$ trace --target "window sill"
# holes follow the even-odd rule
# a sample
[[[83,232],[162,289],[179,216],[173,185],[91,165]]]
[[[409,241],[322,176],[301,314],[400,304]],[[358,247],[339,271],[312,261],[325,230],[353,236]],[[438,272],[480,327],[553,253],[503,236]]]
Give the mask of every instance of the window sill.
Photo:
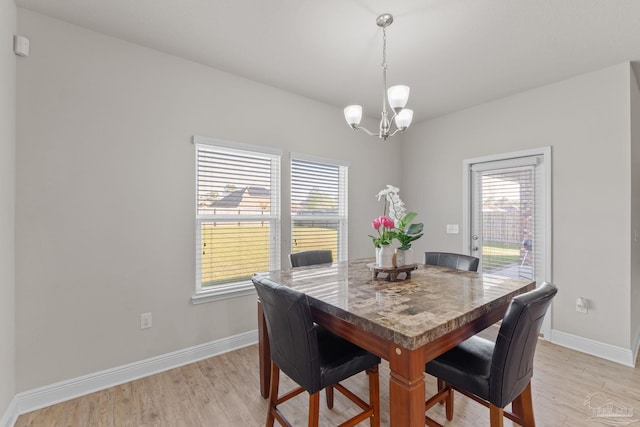
[[[214,287],[216,288],[197,293],[191,297],[192,304],[198,304],[224,300],[227,299],[240,297],[250,295],[257,295],[252,281],[248,283],[243,283],[220,286]]]

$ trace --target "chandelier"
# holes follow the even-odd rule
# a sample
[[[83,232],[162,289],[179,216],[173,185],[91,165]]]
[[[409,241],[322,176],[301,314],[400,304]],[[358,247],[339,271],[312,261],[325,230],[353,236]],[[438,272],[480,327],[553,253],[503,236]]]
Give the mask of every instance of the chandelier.
[[[399,132],[403,132],[410,126],[413,116],[413,110],[405,108],[408,100],[410,89],[408,86],[400,85],[393,86],[387,89],[386,74],[387,69],[386,54],[386,29],[393,21],[393,15],[386,13],[377,17],[376,24],[382,28],[383,38],[382,63],[381,63],[383,78],[383,97],[381,118],[378,133],[374,133],[359,125],[362,118],[362,105],[353,105],[347,106],[344,110],[345,119],[352,129],[357,130],[362,130],[372,136],[377,136],[382,139],[385,140]],[[393,112],[393,116],[389,120],[387,109],[387,101]],[[396,128],[391,134],[391,122],[395,123]]]

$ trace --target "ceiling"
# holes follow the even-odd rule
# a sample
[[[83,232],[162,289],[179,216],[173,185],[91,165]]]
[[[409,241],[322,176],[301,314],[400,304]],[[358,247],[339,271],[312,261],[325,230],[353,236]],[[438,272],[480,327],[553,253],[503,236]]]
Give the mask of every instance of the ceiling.
[[[17,5],[84,27],[340,107],[355,103],[363,105],[365,116],[380,117],[382,92],[381,74],[382,34],[374,22],[380,13],[390,12],[396,20],[387,30],[388,84],[409,84],[411,91],[408,107],[414,110],[414,123],[615,64],[640,59],[640,0],[268,0],[16,0]]]

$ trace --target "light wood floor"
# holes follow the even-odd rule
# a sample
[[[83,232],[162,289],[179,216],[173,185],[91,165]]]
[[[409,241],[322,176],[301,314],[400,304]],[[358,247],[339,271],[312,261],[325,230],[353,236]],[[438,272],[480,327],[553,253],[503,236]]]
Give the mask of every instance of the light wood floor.
[[[258,351],[255,345],[249,347],[134,381],[20,416],[14,427],[95,426],[173,426],[264,426],[266,403],[259,394]],[[605,424],[588,419],[593,413],[585,403],[591,394],[598,393],[591,400],[592,406],[597,406],[609,399],[620,407],[632,409],[636,415],[633,419],[640,419],[640,368],[630,368],[541,341],[537,347],[533,385],[534,407],[537,426],[596,426]],[[448,426],[489,426],[488,409],[457,393],[454,421],[445,422],[443,406],[438,405],[429,412],[431,417]],[[321,426],[336,425],[348,417],[352,409],[347,399],[337,393],[334,409],[329,411],[323,401],[321,408]],[[305,392],[283,406],[282,410],[295,426],[306,425],[307,396]],[[388,365],[384,361],[380,369],[382,413],[381,424],[388,427]],[[346,381],[366,400],[367,392],[366,374],[361,374]],[[435,390],[435,381],[427,375],[427,396]],[[293,384],[283,375],[280,387],[289,387]],[[513,426],[507,419],[504,426]]]

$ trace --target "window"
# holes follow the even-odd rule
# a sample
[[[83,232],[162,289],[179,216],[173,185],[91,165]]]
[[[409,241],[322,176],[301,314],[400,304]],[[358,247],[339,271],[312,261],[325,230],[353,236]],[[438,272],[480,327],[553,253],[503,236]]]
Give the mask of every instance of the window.
[[[475,186],[472,198],[475,204],[472,213],[476,222],[473,233],[477,234],[481,247],[482,272],[529,279],[533,279],[534,254],[533,247],[535,227],[534,216],[534,166],[523,166],[505,169],[474,170],[472,165],[473,181]]]
[[[313,249],[328,249],[332,251],[334,260],[339,261],[346,260],[347,256],[347,178],[348,164],[339,162],[319,159],[299,154],[291,153],[291,247],[293,253]]]
[[[254,289],[250,279],[255,272],[280,269],[280,153],[263,148],[237,144],[200,137],[194,137],[196,156],[196,292],[193,302],[202,302],[253,293]]]

